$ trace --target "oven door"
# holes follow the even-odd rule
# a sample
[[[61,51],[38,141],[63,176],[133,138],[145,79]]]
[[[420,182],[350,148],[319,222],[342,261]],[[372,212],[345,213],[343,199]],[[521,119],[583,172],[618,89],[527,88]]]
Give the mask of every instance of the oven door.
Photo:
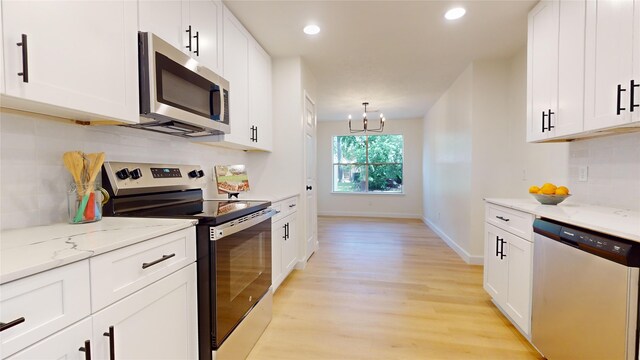
[[[260,299],[269,291],[271,284],[271,218],[273,211],[268,208],[262,215],[236,224],[228,228],[242,227],[243,229],[221,237],[211,242],[212,276],[212,299],[216,299],[212,302],[212,324],[214,324],[213,335],[213,348],[217,349]],[[211,228],[211,233],[219,232],[219,227]]]

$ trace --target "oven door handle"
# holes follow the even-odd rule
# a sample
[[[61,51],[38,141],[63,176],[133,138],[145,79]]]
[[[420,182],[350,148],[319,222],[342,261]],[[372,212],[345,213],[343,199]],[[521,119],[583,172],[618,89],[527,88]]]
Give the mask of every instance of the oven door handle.
[[[251,215],[244,217],[249,219],[239,222],[242,218],[231,221],[222,225],[210,228],[210,240],[215,241],[244,230],[260,223],[274,216],[276,212],[274,209],[269,208],[262,211],[262,214],[254,217]]]

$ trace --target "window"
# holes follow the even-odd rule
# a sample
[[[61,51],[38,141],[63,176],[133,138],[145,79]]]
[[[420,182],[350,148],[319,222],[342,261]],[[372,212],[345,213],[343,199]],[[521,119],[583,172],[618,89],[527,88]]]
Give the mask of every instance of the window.
[[[401,193],[403,180],[403,150],[404,144],[402,135],[360,135],[356,136],[333,136],[333,192],[360,193],[364,192],[375,193]]]

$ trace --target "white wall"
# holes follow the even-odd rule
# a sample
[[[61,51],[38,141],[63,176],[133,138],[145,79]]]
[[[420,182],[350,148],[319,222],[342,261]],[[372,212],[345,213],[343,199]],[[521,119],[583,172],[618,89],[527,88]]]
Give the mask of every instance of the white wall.
[[[340,135],[350,135],[346,120],[341,122],[325,121],[318,123],[317,144],[318,214],[324,215],[420,218],[422,211],[422,175],[421,171],[422,157],[422,120],[386,120],[384,134],[399,134],[404,136],[404,171],[403,186],[404,194],[354,194],[332,193],[332,137]]]
[[[66,121],[33,114],[2,109],[0,124],[0,228],[5,229],[65,222],[67,209],[66,189],[72,178],[63,166],[62,156],[65,151],[80,150],[86,153],[104,151],[107,161],[128,161],[197,164],[202,166],[209,180],[205,194],[206,198],[219,198],[212,177],[214,164],[229,164],[246,163],[251,153],[192,143],[182,138],[134,129],[114,126],[93,127],[76,125]],[[252,175],[252,169],[248,168],[252,189],[251,195],[268,194],[270,189],[262,187],[260,179]]]

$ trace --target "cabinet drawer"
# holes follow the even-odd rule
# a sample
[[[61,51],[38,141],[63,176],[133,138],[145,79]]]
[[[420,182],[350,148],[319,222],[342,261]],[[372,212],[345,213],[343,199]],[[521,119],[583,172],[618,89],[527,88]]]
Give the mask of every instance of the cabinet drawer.
[[[486,222],[523,238],[529,241],[532,241],[532,226],[534,219],[534,215],[524,212],[507,208],[497,205],[491,204],[487,204],[486,209]]]
[[[284,217],[285,215],[283,212],[283,208],[284,202],[276,202],[278,203],[273,203],[270,207],[277,212],[276,213],[271,219],[272,219],[272,224],[278,221]]]
[[[91,289],[92,311],[95,312],[116,301],[194,262],[196,258],[195,247],[195,228],[191,227],[187,229],[162,236],[98,256],[90,259],[91,275]]]
[[[85,260],[21,279],[0,285],[0,322],[7,323],[23,318],[24,321],[0,332],[0,357],[4,358],[42,339],[90,314],[89,279],[89,260]]]
[[[298,202],[298,198],[297,197],[293,197],[293,198],[286,200],[284,204],[285,211],[287,211],[287,214],[293,213],[293,212],[297,211]]]

